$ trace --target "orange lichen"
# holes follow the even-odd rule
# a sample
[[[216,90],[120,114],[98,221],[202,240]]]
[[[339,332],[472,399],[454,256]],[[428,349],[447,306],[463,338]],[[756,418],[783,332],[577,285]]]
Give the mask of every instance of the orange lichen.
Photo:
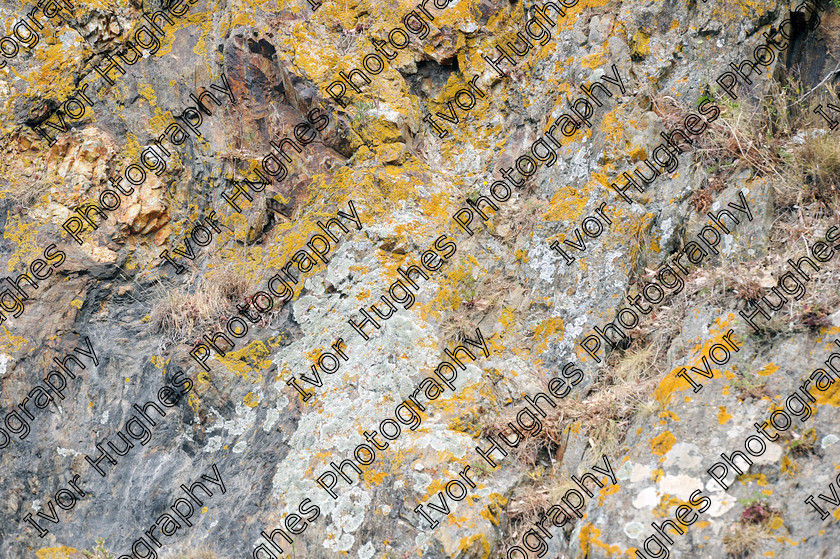
[[[579,536],[581,551],[584,557],[589,557],[592,547],[596,547],[602,549],[608,556],[619,555],[621,554],[620,546],[607,544],[599,540],[600,530],[596,528],[587,522],[581,529]]]
[[[58,546],[60,547],[55,547],[39,549],[35,552],[38,559],[70,559],[71,555],[78,553],[76,549],[65,546]]]
[[[669,431],[665,431],[650,441],[651,451],[654,455],[663,456],[670,451],[676,441],[675,436]]]

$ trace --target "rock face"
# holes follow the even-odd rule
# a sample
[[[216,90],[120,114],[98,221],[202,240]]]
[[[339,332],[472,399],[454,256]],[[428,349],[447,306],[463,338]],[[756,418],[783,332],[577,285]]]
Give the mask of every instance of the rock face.
[[[832,557],[837,535],[838,400],[840,313],[837,217],[840,183],[838,9],[828,4],[572,0],[561,4],[502,0],[233,2],[181,1],[177,3],[47,3],[27,43],[27,4],[3,4],[7,33],[0,83],[3,110],[0,256],[8,279],[0,293],[0,557],[79,558],[83,549],[120,557],[459,557]],[[651,527],[678,518],[677,531]]]

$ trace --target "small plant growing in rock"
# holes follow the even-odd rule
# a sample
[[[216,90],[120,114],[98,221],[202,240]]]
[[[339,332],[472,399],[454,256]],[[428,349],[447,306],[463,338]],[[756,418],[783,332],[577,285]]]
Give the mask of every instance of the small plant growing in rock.
[[[741,522],[745,524],[762,524],[768,521],[776,514],[774,510],[769,507],[766,502],[760,501],[752,504],[745,508],[742,514]]]
[[[376,108],[376,104],[371,101],[365,101],[359,100],[353,105],[356,110],[353,119],[354,123],[360,122],[368,117],[372,111]]]
[[[105,544],[105,540],[102,538],[97,538],[95,546],[92,551],[84,551],[82,552],[85,557],[89,559],[114,559],[115,555],[111,553],[106,549]]]
[[[460,294],[462,302],[466,302],[474,300],[476,295],[476,288],[477,280],[472,277],[468,275],[463,280],[461,285]]]
[[[705,214],[712,206],[712,199],[710,191],[707,187],[703,189],[699,189],[693,192],[690,202],[696,211],[701,214]]]
[[[482,477],[492,472],[493,470],[487,463],[486,461],[482,460],[480,461],[476,461],[471,464],[472,469],[477,473],[477,477]]]
[[[745,507],[749,507],[753,505],[762,501],[765,497],[763,493],[759,492],[754,492],[753,497],[749,498],[741,498],[737,499],[738,503],[745,506]]]
[[[756,551],[763,540],[771,536],[771,526],[774,520],[779,517],[779,513],[764,501],[752,501],[742,512],[741,519],[729,528],[729,533],[723,536],[723,542],[729,557],[738,558],[748,557]]]
[[[762,290],[758,282],[752,279],[747,280],[737,280],[737,284],[736,288],[737,298],[749,303],[754,304],[762,297]]]
[[[796,456],[806,456],[814,453],[816,446],[816,433],[815,429],[811,428],[804,431],[801,435],[793,434],[793,439],[788,442],[788,447],[791,455]]]
[[[813,332],[818,332],[824,328],[828,328],[832,326],[831,322],[829,318],[827,309],[821,305],[805,305],[802,316],[802,322]]]
[[[740,399],[743,400],[750,398],[759,399],[768,395],[766,385],[766,383],[761,381],[754,375],[747,373],[734,379],[730,382],[730,386],[736,390]]]

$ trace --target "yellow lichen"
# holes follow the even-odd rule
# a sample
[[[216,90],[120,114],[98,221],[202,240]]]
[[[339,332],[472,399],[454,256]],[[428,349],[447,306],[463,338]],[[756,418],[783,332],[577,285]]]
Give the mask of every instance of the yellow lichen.
[[[651,451],[654,455],[663,456],[670,451],[676,441],[675,436],[669,431],[665,431],[650,441]]]
[[[71,554],[75,554],[78,553],[76,549],[65,546],[58,546],[60,547],[55,547],[39,549],[35,552],[38,559],[71,559]]]

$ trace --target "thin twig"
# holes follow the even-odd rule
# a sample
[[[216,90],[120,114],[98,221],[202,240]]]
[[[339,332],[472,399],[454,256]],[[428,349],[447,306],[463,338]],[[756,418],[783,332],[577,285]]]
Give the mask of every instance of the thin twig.
[[[832,71],[818,84],[797,101],[797,105],[803,102],[809,95],[815,91],[824,84],[827,80],[831,78],[836,74],[840,73],[840,63],[839,61],[834,70]]]

